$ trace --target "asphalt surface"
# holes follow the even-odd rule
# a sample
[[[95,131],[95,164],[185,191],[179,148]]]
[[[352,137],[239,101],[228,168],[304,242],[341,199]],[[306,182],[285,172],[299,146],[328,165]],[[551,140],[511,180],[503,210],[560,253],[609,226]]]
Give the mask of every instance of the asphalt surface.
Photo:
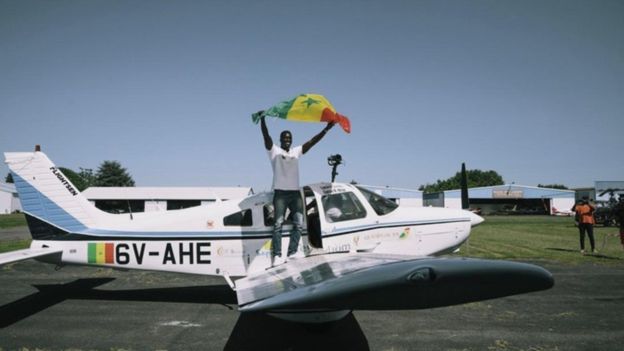
[[[605,350],[624,350],[624,264],[613,267],[594,265],[568,266],[545,262],[538,263],[551,271],[555,278],[555,287],[546,291],[457,306],[426,310],[406,311],[357,311],[340,321],[319,327],[282,321],[265,315],[248,315],[237,312],[235,295],[221,278],[164,273],[133,271],[126,272],[88,267],[65,267],[57,271],[54,266],[33,261],[25,261],[0,268],[0,350],[28,349],[59,350],[306,350]]]
[[[32,238],[31,237],[27,226],[16,227],[10,228],[0,229],[0,241],[4,241],[19,240]]]

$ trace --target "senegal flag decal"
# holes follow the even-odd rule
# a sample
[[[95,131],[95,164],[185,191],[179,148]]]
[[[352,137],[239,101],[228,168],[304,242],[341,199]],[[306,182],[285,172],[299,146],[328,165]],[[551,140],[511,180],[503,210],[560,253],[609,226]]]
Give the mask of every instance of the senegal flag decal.
[[[282,102],[264,111],[264,115],[295,121],[308,122],[331,122],[338,123],[346,133],[350,133],[351,127],[349,119],[345,116],[338,113],[326,98],[321,95],[315,94],[302,94],[293,99]],[[254,123],[258,123],[262,115],[257,112],[251,116]]]
[[[115,248],[113,243],[88,243],[88,263],[97,264],[114,264],[114,252]]]

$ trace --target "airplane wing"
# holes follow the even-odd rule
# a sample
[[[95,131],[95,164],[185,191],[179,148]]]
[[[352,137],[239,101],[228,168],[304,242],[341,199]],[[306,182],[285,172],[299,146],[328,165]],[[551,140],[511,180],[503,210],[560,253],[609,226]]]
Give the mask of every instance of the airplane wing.
[[[515,262],[477,259],[416,257],[362,253],[347,253],[314,256],[290,261],[286,264],[235,281],[240,312],[279,312],[296,311],[424,309],[458,304],[547,289],[553,286],[554,280],[549,272],[538,266]]]
[[[33,249],[29,248],[5,253],[0,254],[0,265],[16,262],[33,258],[48,258],[51,256],[58,256],[58,259],[55,259],[54,262],[60,262],[60,257],[62,254],[62,250],[56,250],[43,248],[39,249]]]

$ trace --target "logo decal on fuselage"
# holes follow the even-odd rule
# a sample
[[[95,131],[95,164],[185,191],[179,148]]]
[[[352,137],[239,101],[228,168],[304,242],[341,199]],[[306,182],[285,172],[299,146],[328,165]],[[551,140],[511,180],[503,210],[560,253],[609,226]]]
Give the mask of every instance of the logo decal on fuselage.
[[[401,239],[405,239],[409,236],[410,232],[410,228],[408,227],[407,226],[401,234],[400,234],[399,238]]]

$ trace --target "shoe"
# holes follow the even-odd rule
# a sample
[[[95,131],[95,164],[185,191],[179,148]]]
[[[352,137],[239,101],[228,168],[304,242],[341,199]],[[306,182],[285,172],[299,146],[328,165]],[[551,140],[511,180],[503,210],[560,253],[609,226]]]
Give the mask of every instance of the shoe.
[[[593,254],[598,254],[599,252],[599,251],[595,249],[593,250],[592,251]]]
[[[582,250],[580,251],[582,255],[586,255],[586,254],[585,250]]]
[[[281,257],[282,256],[272,256],[271,261],[271,267],[275,267],[285,263],[288,261],[286,259]]]
[[[297,259],[304,258],[306,257],[305,253],[301,251],[297,251],[297,252],[288,256],[288,259]]]

